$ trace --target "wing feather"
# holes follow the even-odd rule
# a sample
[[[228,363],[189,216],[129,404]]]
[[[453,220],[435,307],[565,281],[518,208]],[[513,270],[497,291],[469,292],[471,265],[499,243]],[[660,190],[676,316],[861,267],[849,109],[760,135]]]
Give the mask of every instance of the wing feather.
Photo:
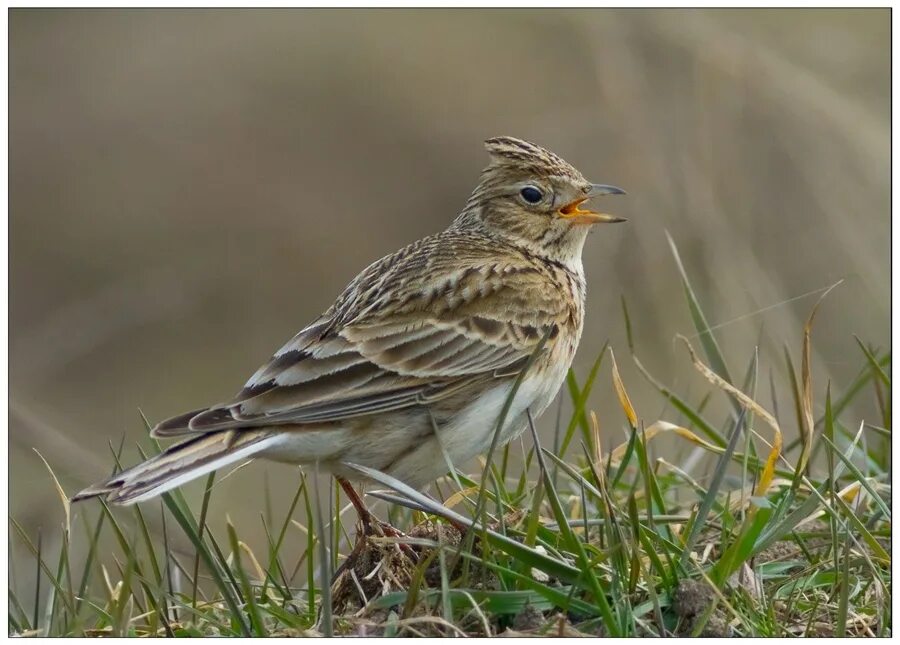
[[[179,416],[162,423],[153,431],[158,437],[270,425],[329,422],[435,402],[475,383],[516,376],[546,331],[555,339],[560,326],[572,320],[563,289],[540,289],[537,282],[548,277],[530,265],[510,268],[485,263],[484,258],[474,258],[471,265],[443,273],[441,279],[429,283],[408,274],[409,267],[426,274],[429,263],[407,248],[389,262],[377,263],[358,276],[327,313],[296,335],[257,371],[231,403]],[[494,248],[484,251],[497,257]]]

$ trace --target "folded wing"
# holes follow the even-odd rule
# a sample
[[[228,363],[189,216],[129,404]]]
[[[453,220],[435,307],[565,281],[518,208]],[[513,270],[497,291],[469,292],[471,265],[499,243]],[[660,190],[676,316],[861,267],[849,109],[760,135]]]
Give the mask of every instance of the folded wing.
[[[372,276],[366,288],[359,287],[365,272],[347,288],[357,292],[343,295],[328,312],[293,338],[253,375],[238,395],[228,403],[174,417],[154,427],[153,436],[163,437],[280,424],[303,424],[329,422],[432,403],[476,383],[516,376],[545,333],[554,339],[567,314],[559,293],[542,299],[516,297],[523,286],[505,283],[507,277],[527,279],[527,272],[505,273],[495,267],[463,268],[444,277],[444,284],[417,287],[412,280],[387,289],[384,280],[397,282],[397,263]],[[379,293],[391,294],[389,298],[376,299]]]

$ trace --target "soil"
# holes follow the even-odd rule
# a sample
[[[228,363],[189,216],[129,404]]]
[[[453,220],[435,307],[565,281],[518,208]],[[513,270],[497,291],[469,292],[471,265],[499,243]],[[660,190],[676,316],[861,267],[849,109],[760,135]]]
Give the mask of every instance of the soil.
[[[706,620],[698,635],[702,637],[730,637],[732,632],[731,628],[723,612],[715,607],[716,596],[711,588],[705,582],[687,579],[680,581],[673,598],[673,609],[681,619],[677,635],[684,636],[692,635],[698,623]],[[712,612],[707,619],[706,615],[712,606]]]

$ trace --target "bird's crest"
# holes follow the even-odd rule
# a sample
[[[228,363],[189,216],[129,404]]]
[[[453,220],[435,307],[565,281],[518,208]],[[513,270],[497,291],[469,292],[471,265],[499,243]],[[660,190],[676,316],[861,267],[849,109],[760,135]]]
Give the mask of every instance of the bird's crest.
[[[570,164],[554,153],[536,144],[518,138],[506,136],[487,138],[485,146],[491,157],[491,167],[511,167],[530,170],[544,175],[569,177],[576,180],[583,180],[581,173]]]

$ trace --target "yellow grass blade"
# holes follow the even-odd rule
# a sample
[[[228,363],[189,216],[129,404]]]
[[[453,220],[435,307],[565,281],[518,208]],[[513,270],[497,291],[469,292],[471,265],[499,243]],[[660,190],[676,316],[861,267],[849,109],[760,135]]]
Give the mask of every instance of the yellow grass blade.
[[[637,416],[620,376],[612,348],[609,348],[612,364],[612,378],[619,401],[631,426],[637,428]]]
[[[781,453],[783,437],[779,424],[772,414],[744,393],[720,377],[700,360],[686,337],[679,335],[678,337],[683,341],[687,348],[695,368],[712,384],[734,396],[745,407],[765,421],[773,430],[774,434],[769,454],[754,493],[757,496],[762,496],[768,489],[774,476],[775,465]]]
[[[479,490],[479,486],[473,486],[463,490],[457,491],[444,502],[444,506],[448,508],[452,508],[471,495],[477,494]]]
[[[724,449],[701,438],[693,432],[683,427],[664,421],[660,420],[648,427],[643,432],[643,437],[645,441],[649,441],[661,433],[672,432],[685,439],[713,453],[720,454],[725,451]],[[610,454],[613,463],[619,463],[623,458],[627,449],[628,442],[624,442],[612,450]]]
[[[804,471],[812,448],[812,440],[815,424],[813,413],[811,372],[811,332],[814,319],[819,307],[826,296],[836,287],[844,281],[840,280],[828,288],[820,297],[813,308],[804,326],[802,353],[801,378],[802,388],[801,406],[803,421],[800,425],[800,431],[802,446],[797,468],[800,472]]]
[[[266,575],[255,555],[248,545],[242,541],[238,541],[238,545],[241,550],[246,553],[250,560],[258,580],[262,581],[266,579]]]
[[[33,449],[44,464],[50,474],[62,503],[64,509],[66,522],[65,523],[65,528],[67,535],[70,531],[71,522],[70,503],[69,498],[63,490],[55,474],[49,464],[37,449]]]

